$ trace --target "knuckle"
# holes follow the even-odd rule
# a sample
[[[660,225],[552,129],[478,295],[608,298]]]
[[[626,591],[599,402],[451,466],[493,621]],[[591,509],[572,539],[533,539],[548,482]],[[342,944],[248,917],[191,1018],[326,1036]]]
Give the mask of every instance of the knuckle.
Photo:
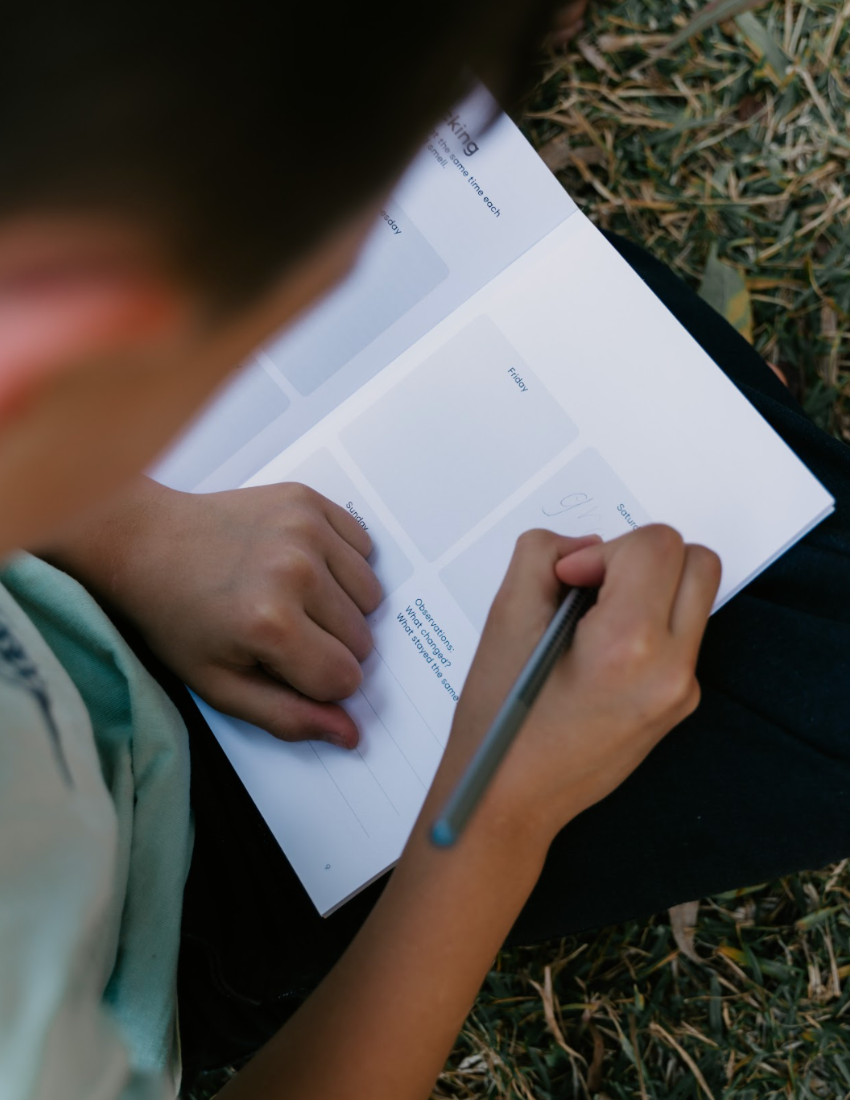
[[[367,559],[371,554],[374,548],[372,539],[368,532],[355,520],[352,517],[353,526],[352,530],[359,532],[359,538],[363,545],[362,556]]]
[[[376,575],[372,573],[372,578],[371,583],[372,591],[366,605],[368,613],[374,612],[384,599],[384,592],[380,581]]]
[[[513,554],[501,586],[500,593],[502,600],[510,597],[516,588],[523,589],[523,581],[527,574],[527,570],[538,565],[543,557],[549,555],[554,562],[553,548],[556,544],[557,537],[553,532],[542,529],[529,529],[520,534],[516,541]]]
[[[516,540],[515,556],[524,556],[528,554],[538,554],[553,545],[556,536],[550,531],[540,528],[535,528],[524,531]]]
[[[287,616],[283,614],[279,605],[276,601],[267,598],[257,600],[252,604],[248,616],[249,637],[260,643],[266,643],[285,644],[290,634],[290,626]]]
[[[666,670],[660,688],[662,699],[668,709],[681,713],[689,713],[694,709],[699,699],[699,687],[694,675],[694,671],[688,664],[676,664]]]
[[[363,674],[360,665],[349,650],[345,655],[327,659],[321,665],[321,676],[312,677],[309,686],[305,686],[305,693],[318,702],[335,702],[348,698],[356,692],[362,682]]]
[[[317,492],[310,487],[300,482],[286,482],[285,487],[288,496],[293,504],[302,505],[310,505],[315,504],[319,496]]]
[[[640,529],[645,533],[644,537],[652,542],[654,552],[666,556],[681,553],[684,545],[683,539],[680,533],[670,526],[663,524],[653,524]]]
[[[371,633],[365,620],[361,619],[359,624],[355,630],[354,640],[351,651],[358,662],[363,662],[372,650],[373,644]]]
[[[654,632],[648,622],[638,622],[629,629],[621,633],[619,637],[612,641],[609,648],[609,658],[619,671],[638,672],[651,661],[655,647]]]
[[[283,519],[290,538],[294,535],[303,535],[315,538],[320,537],[327,523],[322,504],[323,498],[314,490],[308,486],[297,483],[288,483],[287,487],[289,490],[285,513]]]
[[[327,525],[326,521],[322,515],[314,509],[304,507],[293,510],[291,523],[292,534],[297,536],[310,547],[320,545]]]
[[[289,547],[283,556],[280,565],[280,573],[287,583],[296,588],[299,592],[312,590],[317,578],[318,572],[316,563],[312,556],[294,547]]]
[[[683,702],[683,706],[684,716],[692,714],[698,707],[701,701],[701,688],[695,677],[693,676],[689,692]]]
[[[693,563],[707,579],[717,587],[720,583],[722,571],[722,565],[720,557],[713,551],[704,545],[695,544],[688,548],[689,557]]]
[[[363,672],[357,661],[353,659],[346,661],[341,661],[334,677],[334,682],[336,690],[336,699],[345,699],[354,694],[359,688],[363,678]]]
[[[379,606],[383,599],[384,595],[381,583],[373,571],[369,570],[364,576],[362,583],[358,582],[357,601],[362,608],[364,614],[369,614]]]

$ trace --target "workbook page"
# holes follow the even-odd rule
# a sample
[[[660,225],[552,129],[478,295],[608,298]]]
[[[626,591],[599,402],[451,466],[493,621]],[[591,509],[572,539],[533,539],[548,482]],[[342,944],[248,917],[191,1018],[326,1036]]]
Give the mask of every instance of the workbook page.
[[[832,509],[830,496],[590,223],[577,212],[249,479],[252,485],[291,479],[309,484],[348,510],[373,537],[372,564],[384,588],[384,601],[369,619],[374,641],[360,690],[344,704],[360,728],[360,746],[352,752],[322,743],[285,744],[258,730],[203,708],[211,726],[321,913],[329,912],[397,861],[437,767],[488,610],[520,532],[542,526],[567,535],[599,534],[607,540],[654,521],[672,524],[689,541],[705,543],[720,555],[724,568],[717,607]]]
[[[406,348],[575,211],[575,205],[510,120],[500,113],[490,95],[481,89],[439,121],[420,154],[384,206],[354,270],[338,288],[256,355],[214,400],[152,472],[155,478],[177,489],[207,491],[236,487],[375,375]],[[387,139],[364,128],[364,157],[370,143]]]

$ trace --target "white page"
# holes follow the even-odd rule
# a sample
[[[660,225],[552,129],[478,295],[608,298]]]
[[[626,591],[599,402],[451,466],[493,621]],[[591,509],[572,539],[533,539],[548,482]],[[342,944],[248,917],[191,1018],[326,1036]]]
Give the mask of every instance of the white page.
[[[470,296],[576,210],[575,205],[506,115],[499,114],[491,97],[481,89],[442,120],[386,205],[354,271],[338,289],[270,344],[230,382],[152,471],[152,476],[175,489],[209,491],[236,487],[356,390]]]
[[[608,539],[648,521],[670,523],[689,541],[703,542],[720,554],[724,572],[716,608],[833,508],[829,494],[588,221],[576,213],[256,474],[249,484],[301,479],[362,518],[375,542],[374,566],[386,593],[370,622],[375,644],[360,691],[346,703],[362,734],[356,753],[321,744],[288,745],[202,707],[220,742],[321,913],[330,911],[397,860],[437,766],[486,611],[498,586],[517,535],[532,525],[572,535],[596,531]]]

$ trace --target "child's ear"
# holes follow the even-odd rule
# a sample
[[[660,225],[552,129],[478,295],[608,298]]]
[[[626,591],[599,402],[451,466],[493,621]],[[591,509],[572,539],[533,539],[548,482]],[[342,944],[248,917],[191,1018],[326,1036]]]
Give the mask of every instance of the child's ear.
[[[52,238],[43,224],[33,223],[0,228],[0,425],[52,378],[114,353],[126,352],[164,332],[180,313],[180,296],[166,279],[154,276],[150,269],[140,265],[127,253],[113,247],[101,247],[94,234],[70,235],[59,232]]]

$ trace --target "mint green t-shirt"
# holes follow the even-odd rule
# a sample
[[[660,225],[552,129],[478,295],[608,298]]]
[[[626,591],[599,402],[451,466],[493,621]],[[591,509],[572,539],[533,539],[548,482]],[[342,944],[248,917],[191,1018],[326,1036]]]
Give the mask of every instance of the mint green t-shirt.
[[[94,600],[72,578],[28,555],[19,555],[0,571],[0,1100],[149,1100],[176,1096],[179,1086],[179,1048],[176,1025],[176,975],[182,896],[191,853],[188,744],[185,727],[169,699],[136,658]]]

